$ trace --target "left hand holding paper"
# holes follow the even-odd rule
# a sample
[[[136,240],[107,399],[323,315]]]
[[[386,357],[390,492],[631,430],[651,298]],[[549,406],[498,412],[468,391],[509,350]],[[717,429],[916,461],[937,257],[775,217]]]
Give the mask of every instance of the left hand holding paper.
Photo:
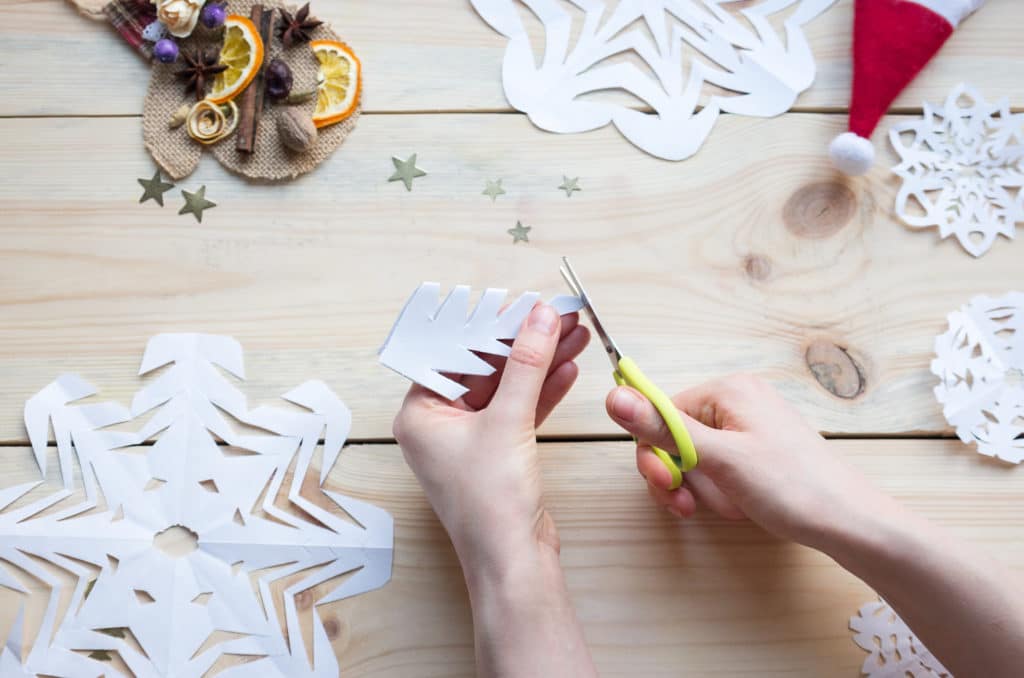
[[[496,370],[493,374],[463,376],[459,382],[470,390],[453,403],[418,384],[412,386],[394,423],[394,434],[435,511],[451,537],[465,568],[476,562],[502,563],[545,541],[557,543],[557,532],[542,505],[535,430],[569,391],[579,372],[574,360],[589,342],[589,333],[575,313],[561,317],[551,306],[540,304],[533,308],[514,342],[509,357],[486,356]]]

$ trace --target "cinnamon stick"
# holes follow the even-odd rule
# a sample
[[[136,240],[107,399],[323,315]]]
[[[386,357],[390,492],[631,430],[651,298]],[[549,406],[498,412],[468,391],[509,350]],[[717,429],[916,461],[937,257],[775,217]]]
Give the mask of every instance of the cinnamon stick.
[[[261,4],[252,5],[250,18],[258,29],[265,48],[264,63],[260,65],[257,75],[242,94],[239,116],[239,122],[236,137],[236,149],[241,152],[253,153],[260,115],[263,107],[264,89],[264,69],[270,49],[271,37],[274,20],[274,8],[265,9]]]

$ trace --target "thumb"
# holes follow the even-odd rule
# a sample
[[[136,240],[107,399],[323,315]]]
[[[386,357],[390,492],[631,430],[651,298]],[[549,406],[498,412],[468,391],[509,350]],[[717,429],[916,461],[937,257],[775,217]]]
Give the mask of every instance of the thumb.
[[[678,454],[677,446],[671,433],[660,414],[651,402],[639,392],[629,386],[621,386],[611,390],[606,399],[606,408],[610,417],[640,442],[659,447],[672,454]],[[699,460],[716,461],[727,455],[732,441],[733,432],[711,428],[691,417],[680,409],[680,414],[692,438]]]
[[[553,307],[539,303],[530,313],[513,344],[500,381],[491,404],[508,415],[533,422],[541,390],[548,373],[558,343],[560,323],[560,317]]]

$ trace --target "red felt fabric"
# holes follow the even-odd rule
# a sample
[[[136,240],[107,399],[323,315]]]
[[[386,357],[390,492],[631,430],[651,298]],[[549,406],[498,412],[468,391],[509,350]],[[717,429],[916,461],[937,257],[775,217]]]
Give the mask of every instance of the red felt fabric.
[[[853,88],[849,124],[850,131],[868,139],[881,119],[897,96],[916,76],[938,51],[955,29],[944,17],[921,5],[907,0],[856,0],[854,27],[854,67]]]

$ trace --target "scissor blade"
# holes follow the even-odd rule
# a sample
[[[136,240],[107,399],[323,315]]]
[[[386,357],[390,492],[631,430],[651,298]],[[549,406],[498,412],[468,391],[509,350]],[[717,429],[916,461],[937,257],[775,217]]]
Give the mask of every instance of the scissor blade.
[[[567,258],[562,257],[563,264],[559,269],[571,291],[581,299],[585,311],[590,319],[594,329],[602,343],[614,370],[618,370],[618,364],[622,355],[614,341],[607,332],[596,311],[590,298]]]

